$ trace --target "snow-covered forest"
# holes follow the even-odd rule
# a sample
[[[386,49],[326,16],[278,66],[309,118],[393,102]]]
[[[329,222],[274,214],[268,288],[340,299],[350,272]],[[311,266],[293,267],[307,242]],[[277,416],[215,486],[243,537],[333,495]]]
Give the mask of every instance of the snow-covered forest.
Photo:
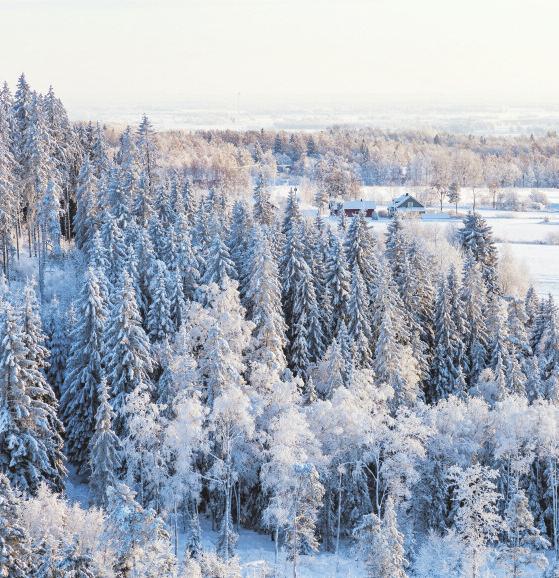
[[[302,135],[223,133],[168,134],[161,137],[145,116],[138,126],[119,131],[71,122],[54,91],[38,95],[21,75],[13,94],[6,84],[0,93],[0,235],[2,252],[0,282],[0,575],[11,578],[368,576],[376,578],[559,575],[559,317],[554,300],[531,289],[519,297],[504,280],[491,228],[479,213],[470,213],[444,243],[444,260],[405,218],[395,217],[381,235],[364,215],[337,219],[304,216],[294,188],[280,204],[271,193],[271,182],[288,148],[305,141],[305,158],[312,158],[320,206],[336,195],[351,196],[365,181],[357,170],[320,172],[316,166],[340,166],[352,141],[371,160],[362,132],[325,132],[323,142]],[[478,141],[471,151],[441,137],[423,146],[442,158],[497,159],[491,167],[547,157],[539,177],[552,186],[551,168],[558,158],[530,138],[523,150],[512,142]],[[266,536],[270,556],[247,562],[239,536]],[[313,560],[328,559],[327,567],[312,574]],[[183,156],[208,161],[199,171]],[[227,165],[228,154],[241,170],[217,171]],[[522,166],[533,181],[535,163]],[[481,184],[464,176],[461,187]],[[450,183],[425,179],[430,188]],[[395,144],[389,135],[377,147]],[[526,177],[514,172],[510,185]],[[396,148],[406,151],[416,137]]]

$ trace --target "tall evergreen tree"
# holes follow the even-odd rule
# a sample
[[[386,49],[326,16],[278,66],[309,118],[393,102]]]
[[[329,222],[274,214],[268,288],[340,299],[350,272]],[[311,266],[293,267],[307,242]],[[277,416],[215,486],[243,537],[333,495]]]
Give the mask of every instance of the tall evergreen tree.
[[[11,487],[9,479],[4,474],[0,472],[0,572],[8,578],[28,578],[33,571],[32,562],[32,551],[29,536],[18,520],[18,512],[19,500]]]
[[[463,350],[461,339],[451,314],[448,291],[444,278],[439,285],[436,306],[435,331],[435,349],[431,373],[431,381],[430,400],[435,401],[453,395],[462,396],[466,392],[460,391],[462,376],[462,367],[463,363],[460,357]]]
[[[376,286],[379,269],[378,259],[376,253],[376,240],[370,230],[364,213],[360,212],[352,221],[348,230],[344,245],[346,253],[349,271],[353,271],[355,266],[358,268],[370,298],[372,299],[376,292]]]
[[[86,271],[85,280],[76,305],[77,315],[77,323],[72,332],[72,343],[64,383],[64,390],[61,400],[62,413],[66,427],[66,442],[68,458],[77,465],[80,472],[87,471],[89,460],[89,443],[95,429],[95,417],[98,406],[98,389],[102,374],[101,354],[104,343],[104,329],[106,317],[106,297],[102,293],[96,272],[91,268]]]
[[[64,380],[64,374],[70,343],[67,330],[67,321],[64,316],[62,307],[56,296],[51,303],[51,309],[47,334],[47,348],[49,352],[49,356],[47,374],[48,380],[57,399],[60,399],[62,389]]]
[[[90,443],[90,465],[91,473],[89,486],[95,502],[98,506],[106,507],[108,500],[107,488],[115,487],[118,481],[118,474],[121,461],[119,453],[120,449],[120,441],[112,429],[113,412],[109,403],[108,389],[106,380],[102,377],[99,387],[99,405],[96,416],[95,432]]]
[[[465,354],[467,366],[467,382],[470,387],[474,385],[480,373],[486,366],[488,351],[488,339],[486,321],[486,292],[479,268],[470,255],[465,262],[462,289],[462,300],[464,304],[465,325],[464,331]]]
[[[301,268],[297,275],[297,281],[294,288],[293,319],[293,324],[291,328],[292,337],[291,358],[291,364],[296,374],[306,379],[308,375],[309,364],[320,359],[324,351],[324,342],[319,311],[311,271],[306,262],[303,259],[300,263]]]
[[[215,283],[223,289],[227,279],[237,279],[237,273],[226,244],[223,241],[217,228],[215,229],[206,260],[206,266],[203,274],[200,280],[200,285],[207,285],[211,283]]]
[[[479,213],[474,211],[469,213],[465,219],[463,228],[459,230],[459,238],[464,253],[471,254],[475,262],[479,264],[482,278],[489,295],[500,294],[500,291],[497,268],[498,262],[498,255],[491,228],[483,217]]]
[[[281,371],[286,367],[286,361],[284,351],[286,344],[286,326],[281,305],[281,290],[277,265],[271,250],[270,243],[263,229],[259,228],[256,233],[255,244],[253,252],[246,298],[248,318],[256,325],[253,331],[252,360],[267,364],[271,368]]]
[[[111,404],[116,413],[114,428],[119,436],[124,430],[124,407],[127,395],[134,391],[138,386],[150,384],[150,374],[153,368],[149,342],[141,324],[141,319],[137,304],[135,292],[130,275],[126,271],[119,289],[113,298],[104,336],[103,361],[108,382],[112,389]]]
[[[330,297],[330,305],[332,312],[331,316],[332,324],[330,331],[331,335],[337,336],[342,321],[348,319],[348,304],[350,289],[350,275],[348,270],[344,252],[337,237],[329,230],[328,245],[328,251],[325,263],[325,288]]]
[[[96,197],[97,185],[88,156],[86,156],[80,169],[76,192],[76,211],[73,222],[75,240],[77,247],[83,250],[87,245],[94,233],[94,228],[96,213]]]
[[[168,293],[167,286],[167,270],[164,262],[156,259],[153,263],[153,268],[150,273],[149,286],[149,306],[147,316],[147,326],[148,334],[152,342],[157,342],[171,337],[174,331],[174,327],[171,316],[171,304]]]
[[[262,172],[259,172],[258,176],[257,176],[253,194],[254,204],[253,213],[254,211],[254,219],[262,225],[270,226],[274,220],[274,208],[270,199],[270,193]]]
[[[66,471],[64,465],[64,457],[62,452],[63,442],[63,427],[58,417],[58,401],[46,378],[45,372],[48,366],[49,352],[45,346],[46,337],[42,329],[42,325],[39,313],[39,304],[35,292],[34,283],[28,282],[24,290],[24,299],[21,309],[20,315],[22,322],[22,336],[26,351],[26,365],[27,381],[25,390],[31,401],[31,406],[36,426],[36,434],[46,449],[52,472],[51,476],[46,480],[50,486],[58,491],[63,490]]]
[[[43,407],[39,400],[32,397],[35,392],[35,384],[39,378],[37,368],[31,366],[29,360],[30,353],[26,346],[22,327],[11,305],[5,303],[0,330],[0,472],[6,475],[13,486],[26,493],[35,494],[41,482],[53,483],[54,488],[58,488],[64,469],[59,470],[53,467],[52,450],[44,430],[49,430],[49,411]],[[60,465],[54,461],[55,466]]]
[[[372,361],[372,338],[371,319],[369,309],[369,299],[364,281],[359,268],[356,263],[352,269],[351,285],[348,306],[348,311],[349,323],[347,329],[348,334],[351,340],[354,351],[355,361],[358,367],[371,367]]]
[[[387,229],[385,247],[385,254],[392,271],[393,278],[402,294],[403,294],[406,281],[406,262],[408,258],[408,254],[409,240],[405,230],[402,218],[396,213],[388,225]]]

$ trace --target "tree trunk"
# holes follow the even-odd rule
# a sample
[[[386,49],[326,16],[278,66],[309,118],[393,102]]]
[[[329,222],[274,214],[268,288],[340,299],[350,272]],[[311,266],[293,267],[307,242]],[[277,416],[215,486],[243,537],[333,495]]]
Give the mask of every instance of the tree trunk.
[[[341,498],[342,478],[342,474],[340,471],[339,475],[338,492],[337,517],[336,543],[335,551],[336,557],[336,572],[340,571],[339,570],[339,546],[340,538],[341,516]]]

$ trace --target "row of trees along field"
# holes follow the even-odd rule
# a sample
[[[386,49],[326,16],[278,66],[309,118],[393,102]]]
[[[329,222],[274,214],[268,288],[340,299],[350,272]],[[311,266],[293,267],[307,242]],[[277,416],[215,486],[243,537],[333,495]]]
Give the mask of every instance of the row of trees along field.
[[[0,195],[5,272],[0,279],[0,568],[6,576],[241,576],[236,544],[242,528],[270,534],[276,549],[276,570],[286,562],[297,577],[301,556],[316,556],[319,550],[340,554],[340,543],[350,544],[368,576],[480,576],[490,550],[509,575],[520,576],[528,564],[546,566],[541,548],[558,552],[559,339],[554,299],[538,297],[532,289],[519,298],[504,292],[492,231],[478,213],[469,214],[449,245],[459,256],[453,267],[435,259],[428,244],[400,219],[394,219],[381,240],[362,214],[338,225],[304,217],[293,191],[283,211],[273,205],[265,178],[236,202],[220,188],[202,191],[191,186],[189,169],[168,170],[160,141],[145,117],[137,130],[124,129],[113,151],[99,128],[72,126],[51,90],[46,97],[33,93],[22,76],[13,100],[4,89],[0,111]],[[215,532],[216,551],[202,547],[202,526]],[[83,491],[88,487],[81,505],[69,502],[65,492]]]

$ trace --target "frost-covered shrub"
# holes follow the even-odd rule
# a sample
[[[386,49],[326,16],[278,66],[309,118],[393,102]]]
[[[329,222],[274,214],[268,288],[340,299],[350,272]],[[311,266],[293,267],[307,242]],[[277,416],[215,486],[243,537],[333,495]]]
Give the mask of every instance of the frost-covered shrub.
[[[463,545],[452,529],[442,537],[432,530],[420,548],[414,566],[417,578],[462,578],[462,569]]]

